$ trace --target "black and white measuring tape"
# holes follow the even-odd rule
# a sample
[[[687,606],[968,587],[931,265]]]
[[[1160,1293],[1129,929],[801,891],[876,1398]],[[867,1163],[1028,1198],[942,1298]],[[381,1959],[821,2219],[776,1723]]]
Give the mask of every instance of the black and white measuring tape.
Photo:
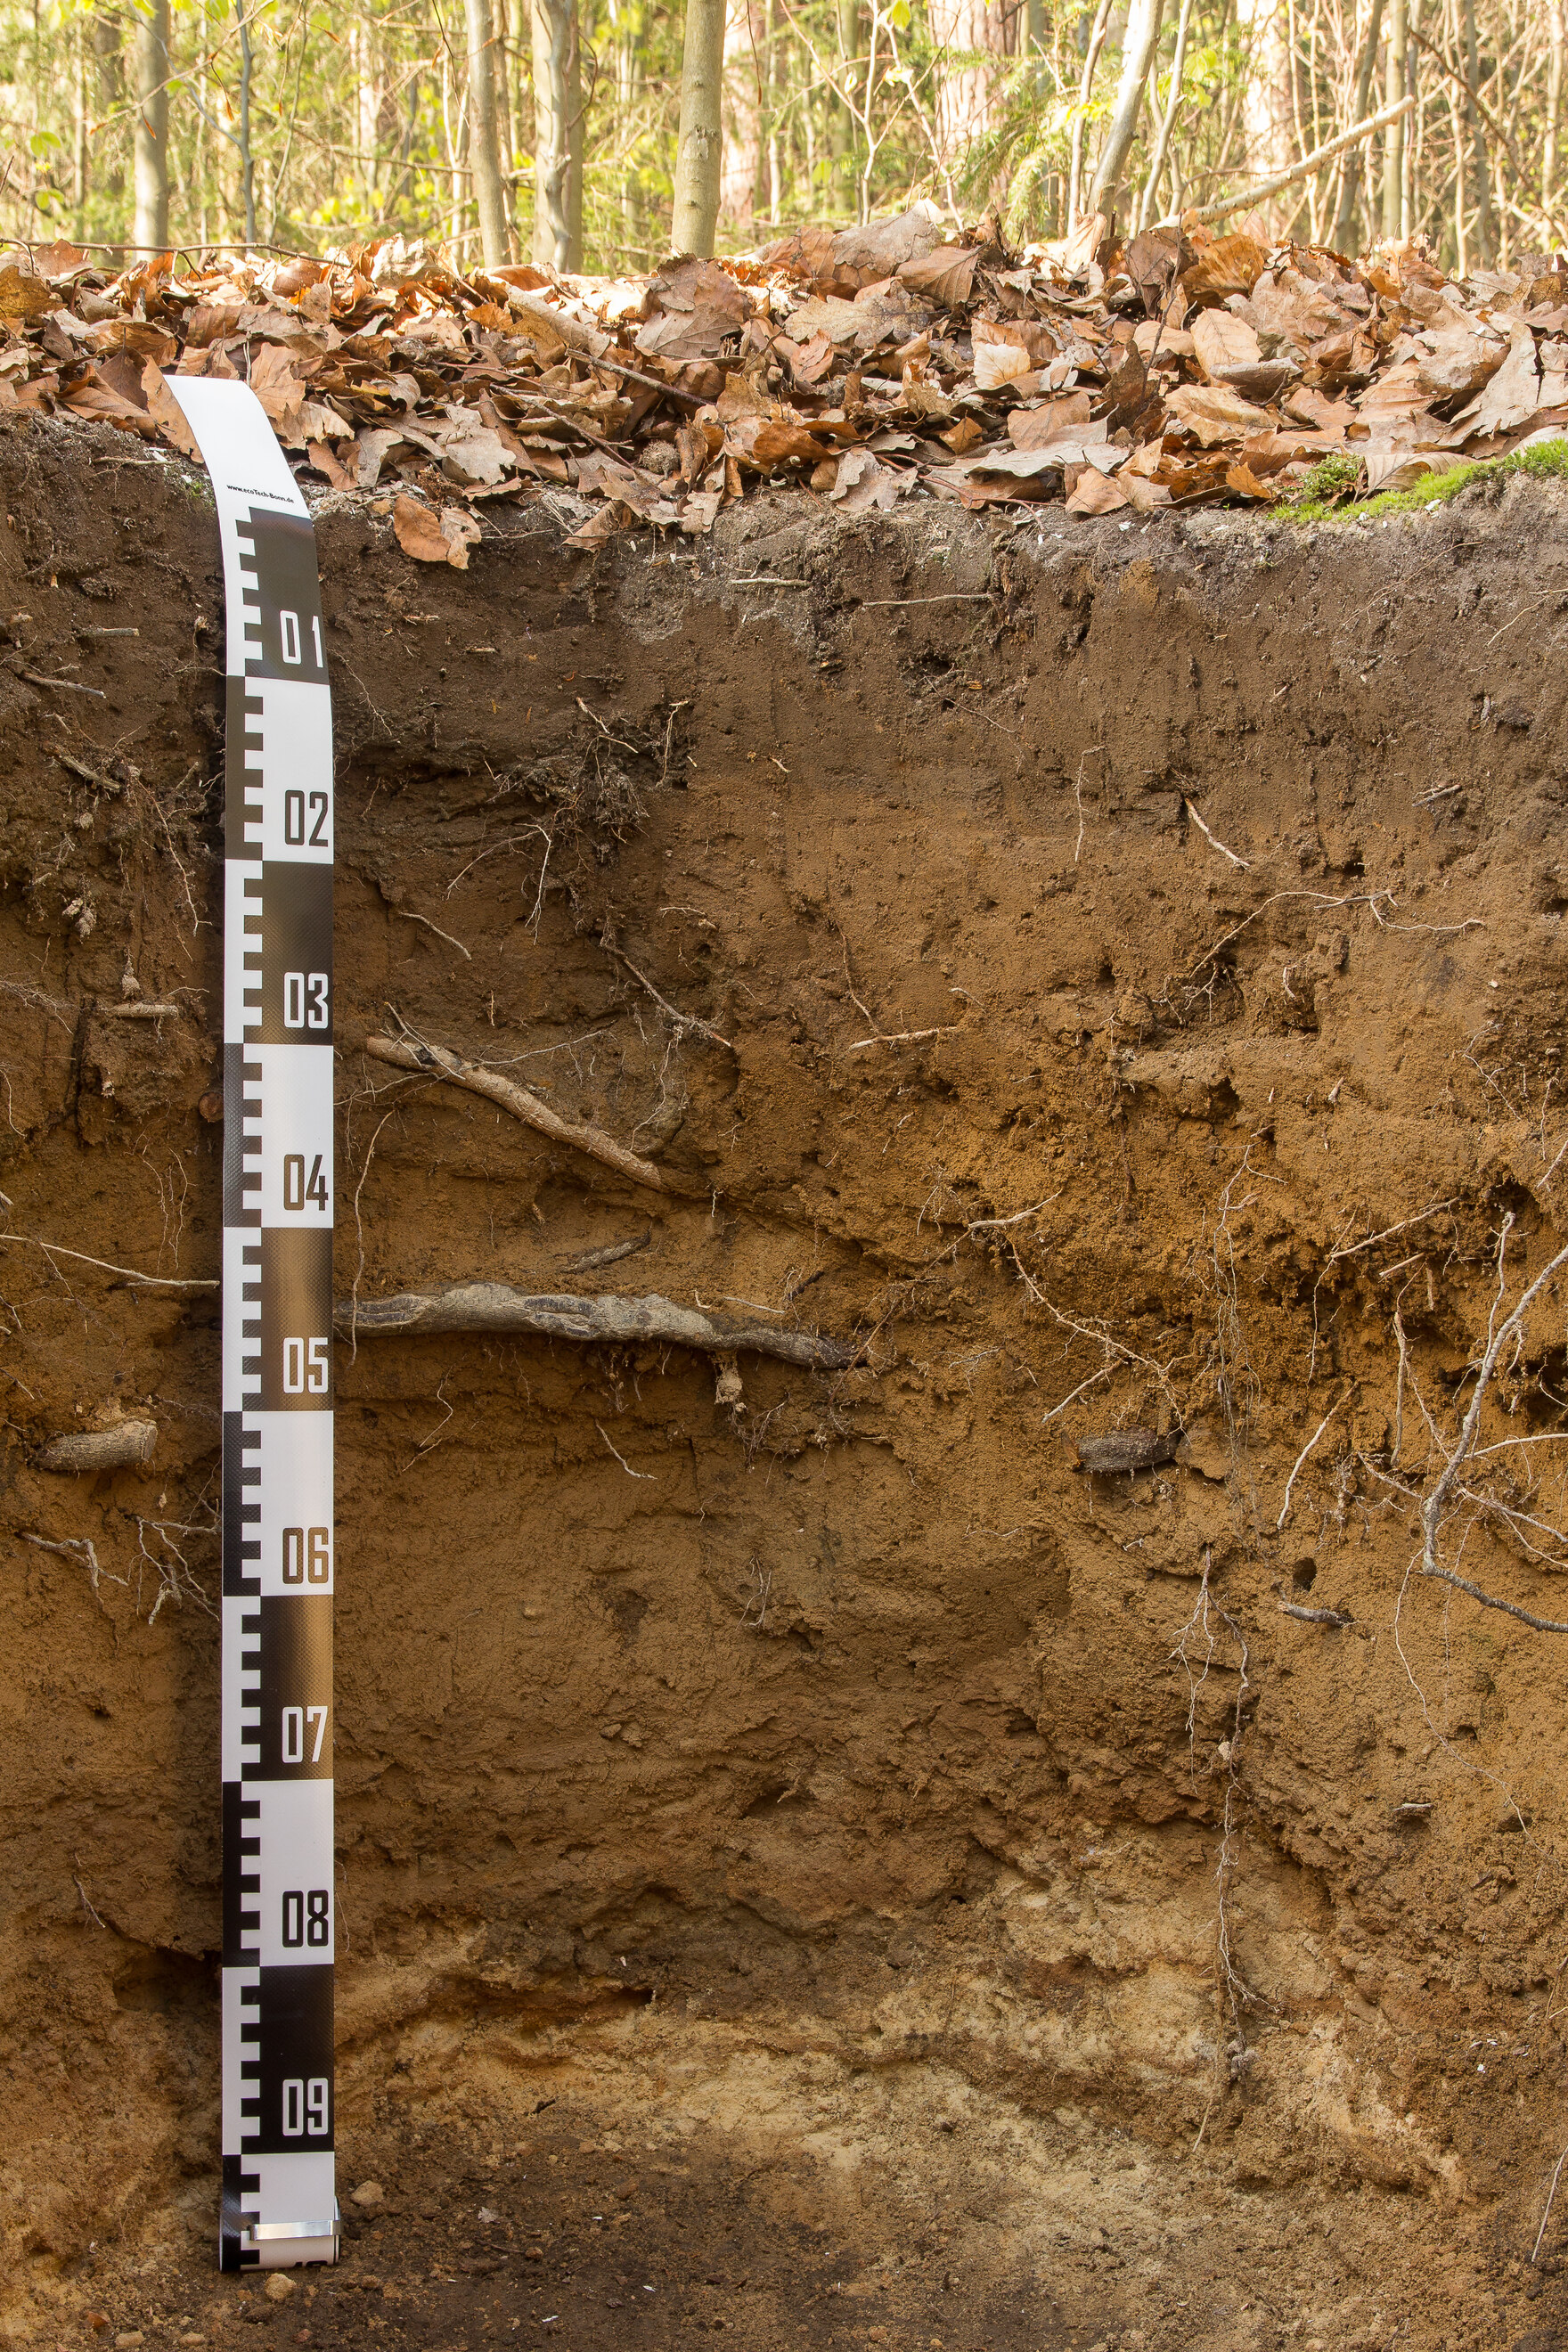
[[[307,510],[263,409],[243,383],[174,377],[169,380],[208,466],[220,524],[227,614],[224,1010],[222,1803],[223,1807],[222,2268],[279,2267],[337,2258],[333,2050],[333,1442],[331,1349],[333,1183],[332,921],[332,739],[314,537]]]

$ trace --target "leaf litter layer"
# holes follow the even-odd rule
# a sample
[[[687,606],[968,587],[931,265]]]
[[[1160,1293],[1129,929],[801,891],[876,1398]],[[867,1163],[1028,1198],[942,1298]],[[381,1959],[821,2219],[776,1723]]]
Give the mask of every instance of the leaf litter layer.
[[[227,257],[178,271],[170,255],[113,275],[68,243],[20,249],[0,267],[0,408],[89,417],[194,454],[168,373],[248,380],[308,488],[389,496],[399,541],[411,557],[465,569],[490,500],[545,501],[585,549],[639,523],[706,534],[721,509],[767,483],[799,482],[847,516],[932,497],[972,509],[1059,501],[1070,516],[1329,502],[1429,488],[1462,466],[1556,442],[1568,433],[1568,267],[1543,257],[1448,279],[1418,240],[1380,248],[1367,259],[1190,226],[1152,228],[1124,244],[1079,238],[1009,253],[984,230],[951,244],[924,207],[857,229],[803,228],[745,260],[676,259],[648,278],[561,277],[527,266],[461,273],[438,249],[397,238],[348,247],[323,258]]]

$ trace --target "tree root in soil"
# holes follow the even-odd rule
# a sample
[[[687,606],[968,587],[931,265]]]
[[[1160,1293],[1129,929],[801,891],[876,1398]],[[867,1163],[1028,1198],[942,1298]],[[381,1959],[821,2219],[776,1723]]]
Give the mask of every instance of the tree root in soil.
[[[563,1119],[528,1088],[453,1052],[409,1035],[406,1039],[371,1035],[363,1042],[365,1055],[394,1066],[441,1077],[486,1097],[536,1131],[594,1158],[636,1183],[663,1192],[695,1198],[702,1190],[681,1181],[626,1149],[600,1129]]]
[[[368,1303],[338,1302],[333,1314],[339,1334],[363,1338],[457,1332],[531,1332],[583,1342],[616,1345],[666,1343],[716,1355],[750,1351],[807,1369],[843,1370],[855,1360],[858,1351],[852,1344],[812,1333],[731,1324],[679,1306],[655,1294],[640,1297],[524,1294],[507,1285],[479,1281],[431,1294],[403,1294]]]

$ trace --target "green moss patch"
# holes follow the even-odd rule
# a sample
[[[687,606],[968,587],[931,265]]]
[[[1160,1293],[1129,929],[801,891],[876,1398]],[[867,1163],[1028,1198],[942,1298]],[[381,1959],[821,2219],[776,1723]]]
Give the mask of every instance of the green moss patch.
[[[1332,453],[1312,468],[1292,498],[1281,500],[1272,511],[1295,521],[1343,521],[1425,511],[1447,502],[1479,482],[1516,474],[1540,480],[1568,480],[1568,436],[1517,450],[1499,458],[1463,464],[1446,472],[1427,476],[1412,488],[1388,491],[1358,499],[1353,495],[1361,476],[1361,465],[1352,452]]]

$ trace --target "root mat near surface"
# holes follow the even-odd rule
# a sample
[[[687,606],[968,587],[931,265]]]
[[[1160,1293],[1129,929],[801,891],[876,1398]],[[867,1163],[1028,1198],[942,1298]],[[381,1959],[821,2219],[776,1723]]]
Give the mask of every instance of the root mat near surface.
[[[581,2346],[723,2324],[738,2343],[862,2342],[956,2352],[1291,2345],[1543,2352],[1562,2328],[1563,1746],[1562,1591],[1565,1432],[1561,1276],[1564,1168],[1565,494],[1500,481],[1384,530],[1299,532],[1200,513],[1167,533],[902,504],[851,521],[768,489],[720,515],[694,562],[627,537],[587,567],[546,508],[515,511],[485,566],[411,572],[388,520],[343,502],[318,518],[338,740],[336,1266],[335,1405],[340,2152],[353,2262],[279,2299],[213,2276],[217,2152],[221,592],[212,510],[184,465],[126,464],[126,437],[57,417],[0,423],[0,714],[11,759],[0,811],[5,1650],[0,1675],[1,2326],[16,2344],[388,2341],[431,2352],[564,2330]],[[500,1297],[485,1329],[365,1330],[379,1304]]]

